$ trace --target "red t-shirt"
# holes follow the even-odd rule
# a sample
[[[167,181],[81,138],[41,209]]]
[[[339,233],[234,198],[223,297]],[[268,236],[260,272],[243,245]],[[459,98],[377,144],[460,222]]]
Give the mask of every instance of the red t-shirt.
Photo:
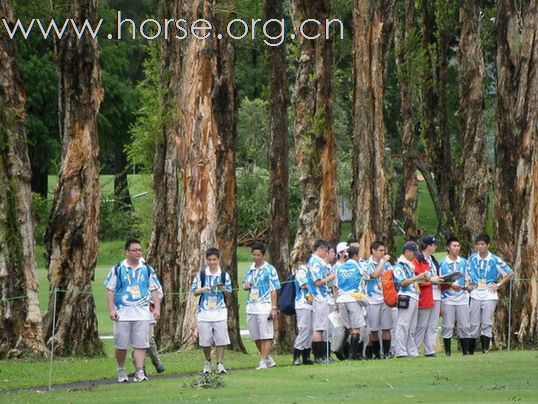
[[[430,308],[434,307],[433,290],[431,282],[427,282],[423,283],[419,283],[420,291],[418,308]],[[415,269],[415,274],[417,275],[430,270],[429,262],[420,261],[416,258],[413,262]]]

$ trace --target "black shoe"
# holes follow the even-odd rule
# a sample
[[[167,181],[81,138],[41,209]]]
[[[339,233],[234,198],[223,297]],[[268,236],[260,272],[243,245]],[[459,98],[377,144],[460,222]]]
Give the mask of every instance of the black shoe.
[[[301,365],[301,355],[302,351],[298,349],[294,349],[293,356],[293,364],[296,366]]]
[[[476,347],[476,338],[470,338],[468,339],[469,343],[469,355],[474,355],[474,354]]]
[[[490,342],[490,338],[486,336],[482,335],[480,337],[481,343],[482,353],[486,354],[489,352]]]
[[[302,364],[305,365],[313,365],[314,363],[315,362],[310,359],[310,355],[311,349],[305,349],[301,351],[302,353]]]
[[[393,356],[391,353],[390,348],[391,350],[391,341],[389,338],[388,340],[384,339],[382,340],[383,354],[383,358],[388,359],[392,358]]]
[[[165,368],[163,364],[161,363],[159,363],[156,367],[155,365],[155,369],[157,373],[161,373],[165,371]]]
[[[451,356],[451,338],[444,338],[443,340],[445,352],[446,357],[447,356]]]
[[[374,359],[381,359],[381,347],[380,342],[378,339],[377,341],[373,341],[371,342],[372,346],[372,354]]]
[[[432,353],[430,354],[426,354],[423,356],[428,357],[435,357],[437,356],[436,353]]]
[[[464,355],[469,355],[469,343],[470,339],[468,338],[462,338],[461,340],[460,338],[460,343],[463,356]]]

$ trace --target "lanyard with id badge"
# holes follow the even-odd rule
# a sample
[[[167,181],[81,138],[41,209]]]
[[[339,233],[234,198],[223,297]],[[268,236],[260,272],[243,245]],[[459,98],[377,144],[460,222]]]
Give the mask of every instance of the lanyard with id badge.
[[[478,289],[485,289],[487,284],[487,276],[489,269],[489,261],[485,260],[479,260],[479,269],[478,273],[479,277],[478,284]],[[485,272],[483,276],[482,275],[482,269],[484,268],[480,268],[480,267],[483,262],[485,267]]]
[[[259,299],[259,289],[258,287],[259,283],[259,279],[260,269],[255,269],[251,276],[252,278],[250,293],[250,300],[257,302]]]

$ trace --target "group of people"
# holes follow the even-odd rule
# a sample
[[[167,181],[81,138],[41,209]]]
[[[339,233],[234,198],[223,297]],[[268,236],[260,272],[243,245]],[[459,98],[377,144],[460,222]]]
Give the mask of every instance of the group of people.
[[[376,241],[370,245],[369,257],[364,259],[357,240],[349,240],[333,246],[321,238],[314,243],[312,254],[294,271],[296,326],[293,361],[295,365],[332,362],[330,341],[335,316],[342,320],[345,332],[334,354],[340,359],[416,357],[422,344],[425,356],[435,356],[439,316],[442,315],[442,332],[445,354],[450,356],[453,330],[455,326],[463,355],[474,354],[479,337],[482,351],[487,354],[491,343],[493,318],[498,298],[497,291],[513,277],[512,269],[499,257],[489,251],[490,237],[482,233],[475,239],[475,252],[467,259],[460,256],[461,243],[454,237],[446,241],[447,254],[439,263],[434,256],[440,240],[433,236],[424,236],[419,245],[413,241],[404,242],[401,256],[393,261],[382,242]],[[110,317],[114,322],[114,336],[118,369],[118,382],[127,382],[130,375],[137,382],[147,380],[144,362],[147,349],[157,372],[165,371],[153,341],[153,324],[159,319],[162,288],[152,267],[143,261],[141,245],[138,240],[128,240],[125,246],[126,258],[111,269],[104,283],[108,291],[107,299]],[[211,352],[214,345],[217,358],[216,373],[225,375],[224,356],[225,346],[230,343],[227,324],[226,295],[232,292],[231,276],[220,267],[220,251],[210,247],[205,254],[205,266],[194,276],[191,291],[199,297],[197,319],[199,344],[205,355],[203,374],[214,372]],[[261,355],[257,370],[277,366],[270,353],[274,335],[274,319],[278,312],[278,293],[281,285],[275,268],[265,260],[266,249],[263,243],[256,242],[251,245],[252,261],[241,283],[248,295],[246,309],[249,334]],[[381,281],[385,274],[392,275],[397,294],[397,304],[387,304],[385,285]],[[134,374],[127,375],[124,367],[128,345],[133,347]]]

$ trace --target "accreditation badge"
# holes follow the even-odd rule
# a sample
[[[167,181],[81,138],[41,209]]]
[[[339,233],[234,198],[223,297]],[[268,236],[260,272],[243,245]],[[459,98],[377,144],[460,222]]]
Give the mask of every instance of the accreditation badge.
[[[131,285],[133,286],[129,286],[127,290],[130,293],[133,300],[137,300],[141,298],[141,294],[140,289],[138,285]]]
[[[217,307],[217,295],[215,294],[210,294],[207,299],[207,308],[209,309],[213,309]]]
[[[485,289],[486,287],[486,279],[480,279],[478,282],[478,288],[481,289]]]
[[[258,288],[251,288],[250,293],[250,299],[253,301],[258,301],[259,297],[259,292]]]

